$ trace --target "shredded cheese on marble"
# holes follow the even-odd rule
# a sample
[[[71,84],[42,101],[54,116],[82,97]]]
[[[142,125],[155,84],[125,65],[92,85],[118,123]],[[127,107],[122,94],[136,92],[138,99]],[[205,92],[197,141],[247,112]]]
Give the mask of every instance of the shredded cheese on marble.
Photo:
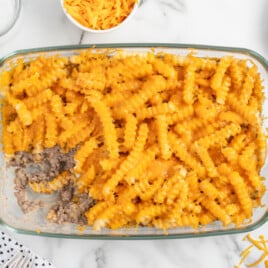
[[[240,255],[241,257],[239,264],[234,267],[236,268],[240,268],[244,262],[247,268],[248,267],[254,267],[264,262],[265,268],[268,268],[268,259],[266,260],[265,260],[268,256],[268,249],[267,245],[268,239],[267,241],[263,235],[259,235],[259,239],[255,239],[249,234],[247,234],[244,238],[243,240],[246,241],[246,240],[252,244],[242,251]],[[245,263],[245,262],[248,257],[249,257],[251,252],[255,247],[258,250],[263,251],[262,255],[254,262],[252,263]]]

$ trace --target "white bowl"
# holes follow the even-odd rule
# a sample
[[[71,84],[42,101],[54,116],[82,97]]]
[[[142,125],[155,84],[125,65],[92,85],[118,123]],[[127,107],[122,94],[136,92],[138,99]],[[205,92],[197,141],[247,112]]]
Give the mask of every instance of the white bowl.
[[[67,11],[64,6],[64,0],[60,0],[61,6],[63,10],[64,13],[71,22],[78,27],[83,30],[88,32],[95,33],[106,33],[111,31],[117,29],[131,19],[137,10],[139,6],[142,1],[140,0],[137,1],[137,3],[135,3],[133,8],[129,14],[122,22],[115,26],[111,28],[102,30],[98,30],[87,27],[81,24],[70,15]]]

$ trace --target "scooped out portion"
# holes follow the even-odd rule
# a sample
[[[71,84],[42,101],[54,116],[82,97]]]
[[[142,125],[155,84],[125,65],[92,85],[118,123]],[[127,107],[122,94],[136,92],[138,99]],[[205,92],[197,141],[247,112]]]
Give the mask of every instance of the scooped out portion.
[[[93,199],[86,193],[78,193],[72,179],[72,176],[69,170],[74,167],[74,159],[73,157],[75,150],[71,150],[67,153],[62,153],[59,146],[54,146],[54,147],[46,149],[39,153],[20,152],[16,152],[13,158],[10,159],[9,164],[10,166],[15,167],[15,195],[20,206],[25,213],[28,213],[37,208],[42,207],[42,202],[29,200],[27,194],[27,187],[38,193],[50,193],[57,191],[58,194],[57,203],[53,205],[49,213],[48,218],[51,221],[58,223],[70,222],[80,224],[86,224],[87,222],[84,214],[94,203]],[[78,197],[78,202],[74,202],[73,197],[74,195]],[[60,176],[64,175],[64,180],[59,180]]]

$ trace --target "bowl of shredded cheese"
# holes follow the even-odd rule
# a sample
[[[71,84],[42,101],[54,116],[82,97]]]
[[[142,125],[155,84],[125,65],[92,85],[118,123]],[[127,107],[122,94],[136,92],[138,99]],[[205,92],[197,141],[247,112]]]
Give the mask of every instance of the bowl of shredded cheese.
[[[96,33],[100,33],[109,32],[121,26],[127,22],[134,14],[139,6],[140,0],[115,0],[111,1],[99,0],[61,0],[61,5],[64,12],[68,19],[75,25],[81,29],[88,32]]]

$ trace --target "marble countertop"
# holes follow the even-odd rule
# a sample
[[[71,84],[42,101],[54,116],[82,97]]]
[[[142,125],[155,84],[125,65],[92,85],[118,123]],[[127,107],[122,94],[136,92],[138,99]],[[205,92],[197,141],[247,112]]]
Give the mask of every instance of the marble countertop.
[[[103,34],[92,34],[83,32],[70,23],[61,10],[59,0],[22,0],[22,12],[19,20],[15,27],[7,36],[0,38],[0,57],[17,49],[72,44],[80,44],[146,42],[202,44],[242,47],[249,48],[258,52],[268,59],[268,26],[268,1],[262,0],[223,0],[219,1],[211,0],[146,0],[132,19],[121,28],[112,32]],[[49,238],[11,233],[11,236],[17,239],[53,263],[55,267],[74,268],[94,267],[101,268],[123,267],[134,268],[143,267],[147,268],[178,267],[221,268],[232,267],[239,262],[239,254],[247,246],[242,240],[245,234],[202,238],[185,239],[181,240],[127,241],[75,240],[67,239]],[[267,234],[267,224],[252,232],[252,236],[257,237],[260,233]]]

